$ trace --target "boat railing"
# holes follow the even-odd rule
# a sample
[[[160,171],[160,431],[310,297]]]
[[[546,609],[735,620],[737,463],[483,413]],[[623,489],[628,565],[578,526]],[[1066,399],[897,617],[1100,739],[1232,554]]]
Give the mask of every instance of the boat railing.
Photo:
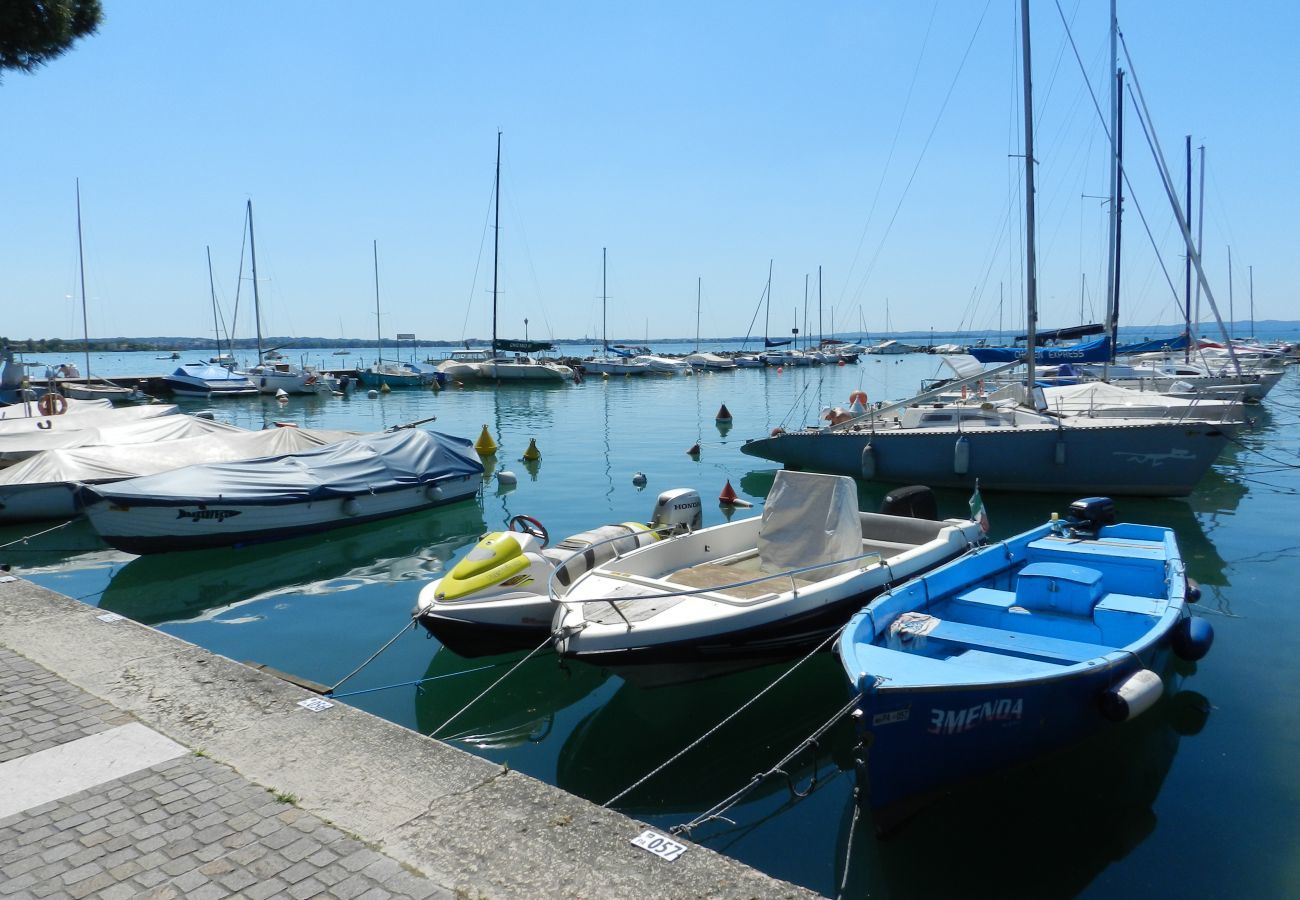
[[[573,559],[603,544],[629,540],[630,535],[620,535],[591,544],[573,553],[554,569],[547,581],[547,595],[552,602],[567,606],[574,604],[607,603],[631,630],[632,623],[619,607],[619,603],[628,601],[655,600],[711,594],[710,600],[738,606],[751,605],[755,600],[739,601],[725,597],[725,592],[779,579],[789,579],[790,589],[797,597],[800,586],[795,577],[812,572],[852,564],[860,571],[866,570],[872,563],[881,564],[885,561],[882,553],[874,551],[832,561],[803,566],[773,574],[767,574],[722,585],[699,588],[686,588],[612,598],[581,598],[575,599],[558,596],[555,587],[555,577]],[[654,581],[653,576],[632,576],[622,573],[610,573],[619,577],[636,581],[640,583]],[[615,547],[615,556],[600,565],[605,565],[620,558],[622,553]]]

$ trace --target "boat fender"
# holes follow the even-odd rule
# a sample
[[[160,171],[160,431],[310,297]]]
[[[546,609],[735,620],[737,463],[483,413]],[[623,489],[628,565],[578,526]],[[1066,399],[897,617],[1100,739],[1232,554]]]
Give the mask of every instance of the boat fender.
[[[37,407],[42,416],[46,416],[61,415],[66,412],[68,405],[66,398],[57,393],[46,393],[38,400]]]
[[[436,502],[442,500],[445,494],[441,486],[436,484],[430,484],[425,489],[425,495],[428,500]]]
[[[871,479],[875,477],[877,469],[877,462],[873,445],[869,442],[862,450],[860,463],[862,476],[865,479]]]
[[[1122,722],[1134,718],[1154,705],[1163,693],[1163,683],[1159,675],[1147,668],[1134,673],[1115,687],[1102,693],[1100,700],[1100,712],[1108,719],[1115,722]]]
[[[348,516],[355,516],[359,514],[360,510],[359,505],[356,498],[349,497],[343,500],[341,507],[341,511]]]
[[[1201,599],[1202,591],[1198,582],[1190,578],[1186,578],[1185,595],[1185,599],[1189,602],[1195,603]]]
[[[954,473],[960,475],[964,475],[969,472],[970,464],[970,442],[964,435],[958,438],[954,446]]]
[[[1214,637],[1212,625],[1203,618],[1190,617],[1184,619],[1175,627],[1172,637],[1172,648],[1179,658],[1188,661],[1197,661],[1204,657],[1211,648]]]

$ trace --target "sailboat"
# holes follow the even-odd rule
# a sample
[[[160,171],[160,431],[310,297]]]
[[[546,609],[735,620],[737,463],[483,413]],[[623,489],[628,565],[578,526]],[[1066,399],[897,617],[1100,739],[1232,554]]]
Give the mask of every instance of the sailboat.
[[[649,364],[620,354],[610,355],[610,347],[607,336],[607,298],[606,278],[607,248],[602,248],[602,351],[600,356],[592,356],[582,361],[583,369],[590,374],[623,375],[636,375],[643,374],[651,369]]]
[[[377,239],[372,245],[374,261],[376,321],[376,364],[358,371],[359,380],[367,387],[409,388],[426,386],[433,383],[434,377],[396,362],[385,363],[382,358],[382,329],[380,311],[379,275],[377,253]]]
[[[554,349],[551,343],[498,339],[497,318],[499,263],[499,252],[500,166],[501,132],[498,132],[494,190],[495,214],[494,231],[493,308],[492,348],[494,357],[478,366],[478,376],[497,381],[522,381],[561,382],[573,378],[573,370],[565,365],[535,359],[527,354]]]
[[[83,325],[84,355],[86,369],[83,383],[74,383],[64,382],[61,386],[61,391],[68,397],[80,400],[99,400],[104,399],[119,403],[148,398],[140,392],[103,381],[99,385],[92,382],[91,374],[86,296],[79,182],[79,177],[76,183],[79,271]]]
[[[888,482],[949,487],[1038,492],[1154,496],[1186,496],[1204,475],[1237,430],[1237,424],[1181,420],[1059,418],[1046,413],[1035,385],[1037,304],[1033,130],[1028,59],[1025,68],[1025,154],[1027,330],[1025,398],[1029,403],[983,403],[976,405],[933,403],[937,392],[928,392],[833,425],[797,429],[746,442],[741,451],[798,469],[808,469]],[[948,392],[1020,364],[1014,361],[1001,368],[948,383]],[[1115,154],[1115,129],[1111,129],[1111,154]]]
[[[728,371],[736,369],[738,365],[734,359],[709,352],[703,352],[699,350],[700,338],[700,313],[702,286],[702,278],[697,278],[697,323],[695,347],[693,352],[684,357],[685,361],[695,368],[713,371]]]
[[[291,394],[332,393],[332,388],[319,372],[294,365],[283,361],[283,357],[275,347],[268,351],[263,351],[260,315],[260,297],[258,285],[252,205],[250,198],[246,205],[254,300],[254,312],[257,346],[257,364],[239,373],[250,380],[262,394],[276,394],[280,391]]]

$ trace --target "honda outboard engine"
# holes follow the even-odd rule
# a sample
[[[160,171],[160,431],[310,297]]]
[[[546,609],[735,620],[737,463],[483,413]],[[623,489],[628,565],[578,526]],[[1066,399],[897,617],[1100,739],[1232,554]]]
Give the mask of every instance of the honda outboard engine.
[[[882,501],[878,510],[881,514],[910,517],[937,521],[939,518],[936,500],[931,490],[927,486],[915,485],[895,489],[887,494]]]
[[[696,490],[685,488],[679,488],[662,492],[658,497],[650,524],[651,528],[661,533],[666,532],[675,534],[698,530],[702,527],[702,506],[700,496]]]
[[[1105,497],[1091,497],[1077,500],[1070,505],[1065,520],[1074,536],[1085,538],[1095,538],[1102,526],[1116,524],[1116,514],[1113,499]]]

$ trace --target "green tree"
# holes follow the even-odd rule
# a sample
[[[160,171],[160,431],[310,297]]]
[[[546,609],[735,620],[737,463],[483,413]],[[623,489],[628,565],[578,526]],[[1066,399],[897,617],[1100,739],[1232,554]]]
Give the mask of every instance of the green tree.
[[[13,69],[30,72],[63,54],[78,39],[95,32],[101,23],[103,16],[100,0],[0,0],[0,78],[5,70]]]

